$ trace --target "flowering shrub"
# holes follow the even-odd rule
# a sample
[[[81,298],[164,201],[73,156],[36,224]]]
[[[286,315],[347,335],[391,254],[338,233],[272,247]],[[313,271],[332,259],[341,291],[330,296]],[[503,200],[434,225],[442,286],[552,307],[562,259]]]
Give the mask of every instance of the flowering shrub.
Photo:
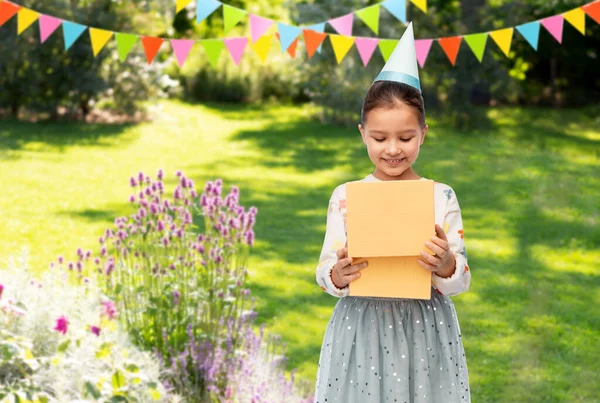
[[[150,354],[140,351],[129,342],[128,338],[105,308],[112,303],[103,297],[94,285],[88,284],[82,287],[69,286],[63,273],[48,271],[38,280],[27,270],[24,256],[19,264],[10,263],[9,270],[1,270],[0,303],[0,401],[25,401],[56,402],[124,399],[128,401],[169,401],[170,397],[160,382],[158,361]]]

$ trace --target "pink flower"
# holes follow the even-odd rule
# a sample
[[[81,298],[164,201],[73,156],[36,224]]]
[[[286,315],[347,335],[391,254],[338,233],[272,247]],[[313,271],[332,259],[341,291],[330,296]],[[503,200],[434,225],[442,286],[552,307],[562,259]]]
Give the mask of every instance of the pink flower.
[[[96,335],[96,336],[100,336],[101,331],[100,327],[96,326],[90,326],[90,332]]]
[[[64,316],[60,316],[56,321],[56,326],[55,324],[54,330],[65,335],[67,332],[69,323],[67,318]]]
[[[102,302],[103,309],[102,314],[103,315],[110,319],[114,319],[117,315],[117,311],[116,306],[113,301],[107,300]]]
[[[164,176],[164,171],[163,169],[159,169],[158,171],[157,178],[160,180],[162,180]]]
[[[0,299],[1,299],[4,289],[4,287],[1,283],[0,285]]]

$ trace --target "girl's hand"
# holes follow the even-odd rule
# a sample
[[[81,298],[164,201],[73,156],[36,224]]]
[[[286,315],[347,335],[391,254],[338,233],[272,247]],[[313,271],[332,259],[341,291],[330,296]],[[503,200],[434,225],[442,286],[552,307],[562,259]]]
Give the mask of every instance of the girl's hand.
[[[353,258],[347,256],[348,251],[346,246],[336,252],[338,260],[333,267],[331,275],[334,285],[339,288],[344,288],[361,276],[360,270],[366,268],[368,264],[366,261],[358,264],[352,264]]]
[[[419,264],[426,269],[437,274],[438,276],[446,278],[452,276],[455,270],[455,263],[456,265],[454,254],[449,249],[448,240],[445,233],[441,227],[436,224],[436,235],[429,241],[425,242],[425,246],[436,254],[432,256],[431,254],[424,251],[421,252],[421,259],[418,260]]]

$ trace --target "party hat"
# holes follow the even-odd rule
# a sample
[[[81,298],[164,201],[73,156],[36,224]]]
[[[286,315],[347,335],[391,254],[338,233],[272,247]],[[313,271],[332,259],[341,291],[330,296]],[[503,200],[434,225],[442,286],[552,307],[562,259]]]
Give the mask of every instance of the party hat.
[[[375,80],[376,81],[393,81],[409,85],[421,91],[417,64],[417,62],[412,21],[408,26],[385,65]]]

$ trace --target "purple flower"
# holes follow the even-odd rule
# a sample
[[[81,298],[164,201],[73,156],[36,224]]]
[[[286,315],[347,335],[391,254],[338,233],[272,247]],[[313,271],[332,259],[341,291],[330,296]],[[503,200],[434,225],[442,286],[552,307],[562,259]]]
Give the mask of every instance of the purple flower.
[[[163,239],[163,244],[165,247],[169,246],[170,243],[168,238],[166,237],[164,238]]]
[[[0,285],[0,299],[1,299],[4,289],[4,287],[1,283]]]
[[[197,240],[198,242],[202,242],[206,239],[205,238],[203,234],[199,234],[201,235],[198,235]]]
[[[94,259],[94,263],[97,265],[101,264],[100,263],[100,259],[101,258],[97,257]]]
[[[100,336],[101,331],[100,327],[96,326],[90,326],[90,332],[96,335],[96,336]]]
[[[59,256],[58,259],[59,264],[63,264],[64,260],[63,256]]]
[[[197,193],[195,190],[191,190],[190,193],[190,197],[195,198],[196,198],[198,194]]]
[[[53,262],[52,261],[49,265],[49,268],[52,269],[55,267],[55,263]]]
[[[133,177],[131,177],[130,180],[130,185],[131,187],[135,187],[137,186],[137,182],[135,178]]]
[[[144,181],[145,175],[144,176],[143,172],[139,172],[138,175],[138,180],[140,183]]]
[[[91,250],[87,250],[85,255],[86,259],[89,259],[90,258],[92,253]]]
[[[152,195],[152,191],[148,186],[145,190],[145,194],[148,196]]]
[[[100,252],[102,256],[106,256],[107,254],[107,250],[106,246],[103,246],[100,251]]]
[[[102,315],[106,316],[108,319],[112,319],[116,318],[117,314],[118,314],[117,311],[115,303],[109,300],[102,301],[102,303],[103,310],[102,311]]]
[[[181,295],[179,291],[178,290],[174,290],[173,293],[173,303],[174,305],[178,305],[180,301],[180,297]]]
[[[174,199],[178,200],[183,198],[183,195],[182,190],[180,186],[177,186],[174,192]]]
[[[140,191],[138,194],[139,199],[141,200],[145,198],[144,192]]]
[[[81,273],[83,266],[81,262],[77,262],[76,266],[79,273],[80,271]]]
[[[253,231],[251,230],[250,230],[246,232],[246,242],[249,246],[253,246],[254,244],[255,239],[255,235]]]
[[[57,319],[56,320],[56,324],[53,330],[63,334],[64,335],[67,333],[68,329],[68,324],[69,324],[68,320],[65,316],[61,316]]]
[[[135,203],[136,200],[135,195],[131,195],[129,199],[130,203]]]
[[[146,176],[145,179],[146,184],[148,184],[148,185],[152,183],[152,178],[150,176]]]
[[[104,242],[104,238],[103,237],[99,237],[98,241],[99,241],[100,244],[103,244]]]
[[[205,253],[205,249],[203,245],[198,244],[196,248],[196,250],[199,252],[197,253],[203,254]]]
[[[178,170],[176,173],[176,175],[177,177],[181,177],[183,175],[182,171]]]
[[[140,217],[144,218],[145,216],[146,218],[147,213],[145,208],[140,208],[138,214],[139,212]]]
[[[157,225],[157,231],[164,231],[165,227],[165,226],[162,220],[158,220]]]
[[[182,238],[184,234],[183,228],[179,228],[176,232],[176,235],[178,238]]]
[[[68,263],[68,268],[69,270],[73,270],[74,268],[74,264],[71,262]]]
[[[76,252],[78,257],[82,257],[83,255],[83,250],[80,248],[78,248]]]
[[[159,169],[157,175],[158,180],[159,180],[163,181],[162,180],[164,176],[164,171],[163,169]]]

